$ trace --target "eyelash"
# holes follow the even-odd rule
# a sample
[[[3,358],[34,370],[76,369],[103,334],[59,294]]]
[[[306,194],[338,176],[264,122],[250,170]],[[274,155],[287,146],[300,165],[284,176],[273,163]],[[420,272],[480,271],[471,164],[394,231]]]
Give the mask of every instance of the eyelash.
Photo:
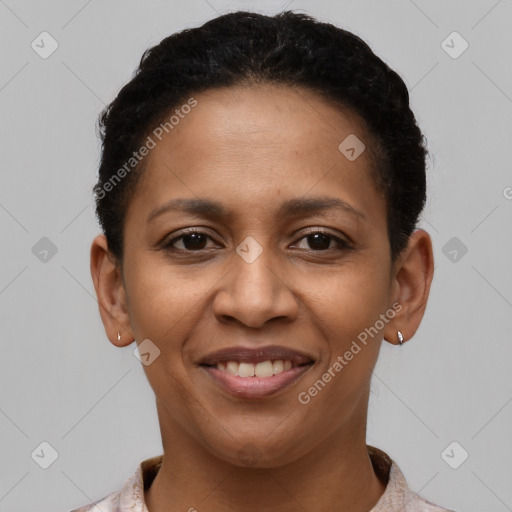
[[[338,248],[319,249],[321,250],[310,249],[309,252],[322,253],[326,253],[335,250],[345,251],[352,249],[352,246],[346,241],[321,228],[309,228],[306,233],[297,240],[300,241],[315,234],[322,234],[327,236],[338,244]],[[166,251],[172,252],[191,253],[199,253],[205,249],[192,250],[186,249],[180,249],[173,247],[176,242],[191,234],[199,234],[204,235],[212,240],[214,239],[207,233],[198,229],[188,229],[179,236],[172,239],[168,242],[164,244],[162,248]]]

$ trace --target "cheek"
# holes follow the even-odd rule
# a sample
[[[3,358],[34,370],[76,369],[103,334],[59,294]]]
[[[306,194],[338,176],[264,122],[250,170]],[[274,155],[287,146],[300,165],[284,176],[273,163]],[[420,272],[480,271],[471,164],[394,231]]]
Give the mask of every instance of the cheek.
[[[128,306],[131,325],[136,339],[150,338],[163,343],[176,338],[187,323],[188,319],[192,317],[213,284],[203,273],[199,278],[198,273],[190,274],[185,272],[178,267],[173,268],[160,257],[151,257],[146,254],[138,259],[134,258],[126,268],[125,281],[128,299]]]
[[[363,405],[367,399],[372,373],[378,357],[382,332],[374,327],[386,310],[388,291],[388,281],[384,266],[372,269],[368,267],[357,269],[355,265],[349,272],[348,268],[321,283],[318,279],[315,286],[310,286],[308,303],[313,313],[311,317],[327,341],[328,351],[319,373],[306,380],[306,386],[303,390],[309,397],[312,412],[317,407],[319,415],[326,408],[333,412],[328,421],[333,427],[351,416],[354,411]],[[383,327],[379,322],[378,327]]]
[[[328,328],[326,335],[335,342],[344,345],[363,330],[373,325],[385,311],[389,293],[389,283],[385,265],[365,265],[360,259],[339,269],[332,269],[327,273],[315,276],[311,275],[311,279],[304,280],[302,289],[305,303]]]
[[[199,300],[199,296],[205,293],[200,286],[193,287],[183,286],[182,280],[176,276],[176,272],[170,270],[169,265],[162,264],[159,258],[151,258],[146,254],[137,261],[135,257],[126,267],[125,282],[128,299],[128,307],[131,327],[138,344],[148,339],[156,346],[158,355],[148,364],[143,366],[147,379],[157,398],[163,400],[163,404],[182,404],[178,407],[174,407],[172,413],[177,414],[187,410],[192,406],[188,402],[188,394],[182,392],[183,384],[187,377],[181,360],[182,346],[186,341],[193,321],[194,309]],[[163,413],[169,414],[170,410]]]

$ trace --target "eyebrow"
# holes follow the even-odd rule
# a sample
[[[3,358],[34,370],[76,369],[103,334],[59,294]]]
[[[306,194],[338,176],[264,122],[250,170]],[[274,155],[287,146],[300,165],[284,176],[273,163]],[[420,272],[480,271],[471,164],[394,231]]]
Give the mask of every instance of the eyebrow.
[[[313,198],[296,198],[287,200],[282,204],[277,213],[277,218],[288,217],[294,217],[307,214],[320,214],[325,211],[332,209],[342,210],[360,220],[367,220],[367,216],[361,211],[355,208],[345,201],[338,198],[330,197],[315,197]],[[169,201],[151,211],[148,216],[147,221],[149,223],[155,218],[167,212],[182,212],[201,217],[205,217],[217,220],[225,220],[234,216],[234,212],[227,209],[219,202],[212,200],[197,198],[177,198]]]

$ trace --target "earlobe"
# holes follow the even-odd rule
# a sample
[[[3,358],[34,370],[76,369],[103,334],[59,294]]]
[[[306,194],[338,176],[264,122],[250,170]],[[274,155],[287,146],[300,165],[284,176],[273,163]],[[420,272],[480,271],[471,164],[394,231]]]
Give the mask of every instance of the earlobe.
[[[128,345],[133,342],[133,335],[131,331],[126,304],[125,292],[119,265],[108,249],[106,237],[102,234],[94,238],[91,246],[90,259],[90,270],[96,293],[101,317],[107,336],[112,344],[119,347]]]
[[[407,247],[399,258],[395,271],[393,286],[393,300],[399,303],[402,307],[393,320],[388,325],[384,333],[384,338],[394,344],[400,344],[400,338],[399,331],[405,341],[410,339],[416,332],[424,315],[433,278],[434,266],[432,246],[430,235],[422,229],[417,229],[411,234]]]

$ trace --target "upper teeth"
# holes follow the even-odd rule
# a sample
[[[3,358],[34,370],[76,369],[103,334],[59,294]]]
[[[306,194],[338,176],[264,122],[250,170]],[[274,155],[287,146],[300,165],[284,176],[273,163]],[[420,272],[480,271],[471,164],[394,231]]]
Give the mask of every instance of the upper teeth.
[[[278,360],[274,361],[268,360],[256,364],[250,363],[232,361],[226,362],[221,362],[217,363],[217,369],[224,371],[236,376],[245,377],[250,377],[254,376],[262,378],[263,377],[270,377],[273,375],[281,373],[292,368],[292,362],[289,360]]]

